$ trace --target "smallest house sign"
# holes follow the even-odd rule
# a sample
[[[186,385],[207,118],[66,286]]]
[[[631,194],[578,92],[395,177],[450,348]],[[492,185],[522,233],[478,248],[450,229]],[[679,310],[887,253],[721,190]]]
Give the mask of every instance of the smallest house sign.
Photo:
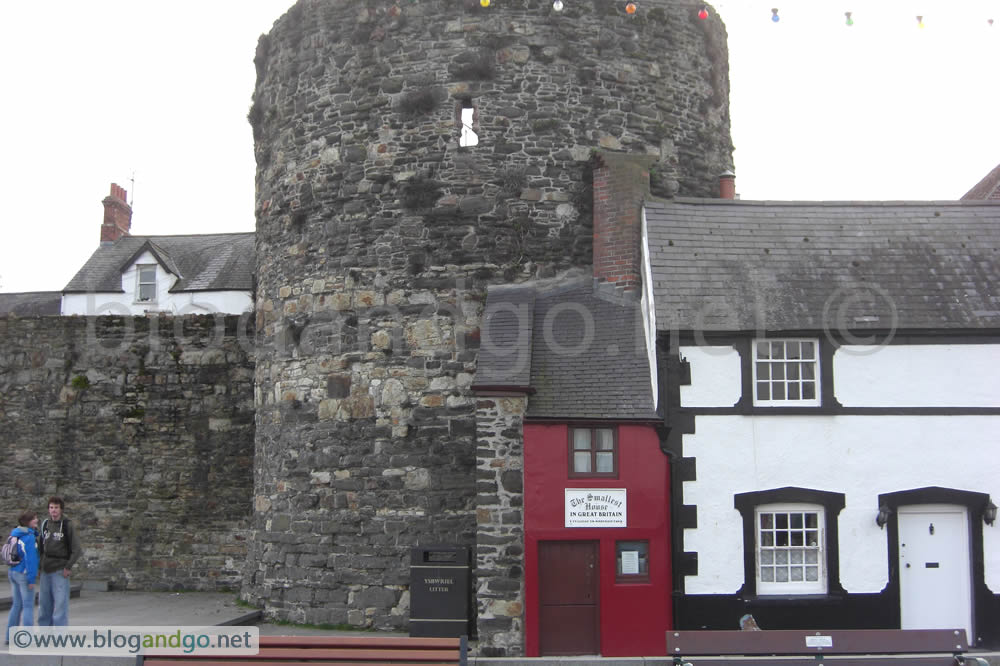
[[[565,527],[569,528],[578,527],[626,527],[627,510],[626,505],[626,489],[607,489],[603,488],[575,489],[566,488],[565,493]]]

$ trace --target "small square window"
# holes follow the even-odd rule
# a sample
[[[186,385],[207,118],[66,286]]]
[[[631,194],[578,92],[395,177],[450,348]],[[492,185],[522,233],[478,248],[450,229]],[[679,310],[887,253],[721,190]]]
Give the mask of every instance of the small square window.
[[[820,406],[818,387],[819,369],[817,355],[818,341],[790,339],[787,340],[757,341],[752,345],[754,357],[751,364],[753,374],[754,404],[758,406]]]
[[[570,462],[569,477],[589,476],[617,478],[617,446],[616,429],[609,427],[586,428],[582,427],[570,427]]]
[[[649,546],[648,541],[616,541],[616,582],[626,583],[649,582]]]
[[[826,592],[826,583],[819,564],[824,558],[821,530],[823,507],[810,505],[767,505],[756,508],[756,534],[757,590],[759,594],[817,594]]]

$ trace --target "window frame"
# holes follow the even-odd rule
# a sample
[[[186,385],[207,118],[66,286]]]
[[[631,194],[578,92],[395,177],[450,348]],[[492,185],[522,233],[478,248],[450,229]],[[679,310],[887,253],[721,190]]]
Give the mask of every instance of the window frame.
[[[822,505],[810,503],[794,503],[783,502],[757,505],[754,509],[754,567],[757,594],[762,596],[785,595],[825,595],[828,591],[827,545],[825,535],[825,509]],[[804,579],[800,581],[765,581],[762,574],[764,566],[774,563],[763,563],[765,549],[770,548],[775,557],[783,548],[790,554],[794,547],[790,542],[780,547],[776,542],[768,546],[762,543],[763,529],[761,518],[762,514],[794,514],[796,513],[815,513],[817,517],[815,530],[817,534],[816,561],[818,569],[818,577],[816,581],[808,581]],[[780,529],[776,524],[768,530],[773,531],[776,538]],[[790,525],[785,528],[791,537],[795,529]],[[806,531],[810,529],[803,525],[800,530]],[[805,556],[801,565],[806,566]],[[802,548],[809,548],[804,542]]]
[[[157,264],[136,264],[136,278],[135,303],[157,303]],[[145,285],[152,285],[153,294],[151,298],[147,299],[142,299],[142,287]],[[142,280],[143,269],[152,269],[153,273],[152,282]]]
[[[616,577],[615,582],[618,584],[650,583],[650,543],[648,539],[620,539],[615,541],[615,565]],[[621,557],[622,547],[626,544],[637,544],[644,546],[645,564],[645,569],[644,573],[641,568],[643,563],[643,555],[640,553],[640,573],[636,574],[623,574],[621,571]],[[638,552],[643,553],[643,549],[641,547]]]
[[[822,407],[821,353],[820,340],[816,338],[784,337],[774,338],[755,338],[751,340],[750,363],[752,404],[756,407]],[[811,362],[814,376],[812,378],[814,397],[793,399],[787,398],[787,387],[796,380],[801,392],[802,380],[801,373],[797,379],[790,382],[787,375],[778,379],[785,390],[785,397],[781,399],[770,398],[760,399],[758,381],[767,382],[769,391],[773,391],[775,381],[771,370],[777,366],[781,368],[782,375],[786,374],[787,364],[790,360],[801,364]],[[813,358],[807,359],[787,359],[787,347],[788,343],[811,343],[813,347]],[[778,363],[772,358],[760,359],[758,356],[759,344],[784,344],[783,357]],[[758,379],[759,364],[767,364],[769,376],[765,379]]]
[[[569,425],[568,430],[567,444],[568,450],[568,478],[595,478],[618,479],[619,470],[618,427],[611,425]],[[575,453],[584,451],[581,449],[576,449],[574,445],[575,438],[574,433],[578,430],[590,430],[590,450],[591,470],[596,470],[597,464],[597,452],[607,452],[607,449],[597,449],[594,433],[599,430],[610,430],[612,439],[612,445],[611,450],[613,472],[579,472],[575,470]]]

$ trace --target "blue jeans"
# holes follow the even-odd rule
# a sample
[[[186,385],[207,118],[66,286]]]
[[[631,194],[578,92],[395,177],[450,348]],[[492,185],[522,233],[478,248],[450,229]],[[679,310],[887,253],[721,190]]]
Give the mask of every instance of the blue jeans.
[[[28,587],[27,573],[8,570],[8,577],[11,584],[11,604],[5,636],[5,640],[9,641],[11,628],[15,626],[33,626],[35,590]]]
[[[51,573],[39,572],[40,584],[38,626],[68,626],[68,609],[70,593],[70,581],[68,577],[64,577],[61,569]]]

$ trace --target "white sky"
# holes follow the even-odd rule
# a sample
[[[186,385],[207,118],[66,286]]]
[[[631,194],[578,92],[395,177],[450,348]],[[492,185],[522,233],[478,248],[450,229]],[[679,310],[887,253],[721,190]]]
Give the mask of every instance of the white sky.
[[[134,197],[133,234],[211,233],[253,230],[254,166],[251,132],[246,118],[255,79],[253,57],[257,39],[292,4],[291,0],[180,0],[157,4],[132,0],[50,0],[44,4],[1,0],[0,5],[0,193],[3,203],[0,249],[0,291],[61,290],[98,245],[104,198],[114,180]],[[743,199],[956,199],[1000,163],[1000,84],[1000,0],[716,0],[729,32],[732,125],[738,190]],[[845,27],[844,11],[852,10],[855,26]],[[780,23],[770,21],[773,6],[779,7]],[[916,14],[924,15],[925,29],[917,28]]]

